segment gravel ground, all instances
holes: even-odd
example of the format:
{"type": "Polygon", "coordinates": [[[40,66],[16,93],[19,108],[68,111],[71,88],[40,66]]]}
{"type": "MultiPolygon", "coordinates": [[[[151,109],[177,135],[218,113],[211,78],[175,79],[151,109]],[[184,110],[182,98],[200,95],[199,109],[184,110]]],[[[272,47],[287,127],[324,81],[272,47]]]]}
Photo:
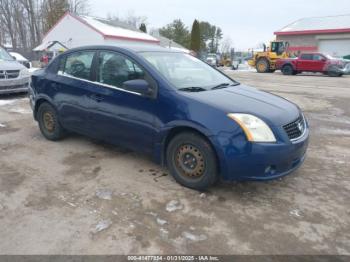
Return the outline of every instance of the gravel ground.
{"type": "Polygon", "coordinates": [[[167,171],[154,164],[148,156],[104,144],[81,136],[73,135],[60,142],[49,142],[42,137],[32,117],[27,98],[23,96],[7,96],[0,99],[0,254],[175,254],[179,253],[204,254],[350,254],[350,216],[349,207],[350,185],[350,77],[334,78],[318,75],[284,76],[279,73],[271,74],[227,70],[226,72],[239,81],[279,95],[299,104],[305,112],[311,126],[311,139],[307,159],[299,170],[285,178],[269,182],[222,183],[203,194],[177,185],[167,171]]]}

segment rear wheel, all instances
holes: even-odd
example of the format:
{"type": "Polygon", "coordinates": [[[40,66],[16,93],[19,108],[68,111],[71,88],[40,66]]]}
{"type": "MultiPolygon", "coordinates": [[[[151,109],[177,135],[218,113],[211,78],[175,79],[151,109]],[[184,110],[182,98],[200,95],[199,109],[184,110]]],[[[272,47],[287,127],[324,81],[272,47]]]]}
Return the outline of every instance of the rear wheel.
{"type": "Polygon", "coordinates": [[[181,133],[173,138],[168,145],[166,155],[168,168],[176,181],[182,185],[197,190],[204,190],[213,185],[218,179],[218,167],[215,153],[208,141],[196,133],[190,132],[181,133]]]}
{"type": "Polygon", "coordinates": [[[58,120],[58,116],[56,111],[54,107],[50,104],[46,102],[45,102],[40,105],[37,113],[37,117],[41,133],[49,140],[55,141],[59,140],[64,137],[65,132],[58,120]]]}
{"type": "Polygon", "coordinates": [[[290,65],[285,65],[281,68],[283,69],[281,70],[284,75],[292,75],[294,74],[294,70],[292,66],[290,65]]]}
{"type": "Polygon", "coordinates": [[[257,72],[262,73],[268,73],[270,69],[270,65],[269,61],[265,58],[261,58],[257,61],[256,66],[257,72]]]}

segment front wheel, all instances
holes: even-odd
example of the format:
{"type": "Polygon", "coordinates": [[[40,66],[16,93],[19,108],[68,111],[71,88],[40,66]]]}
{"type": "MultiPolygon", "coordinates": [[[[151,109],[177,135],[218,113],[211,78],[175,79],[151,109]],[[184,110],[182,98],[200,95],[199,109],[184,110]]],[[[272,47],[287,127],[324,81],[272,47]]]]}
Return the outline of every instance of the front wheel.
{"type": "Polygon", "coordinates": [[[331,66],[328,70],[327,74],[329,75],[327,76],[334,77],[341,77],[343,75],[340,71],[339,73],[339,69],[337,67],[331,66]]]}
{"type": "Polygon", "coordinates": [[[256,65],[256,69],[258,73],[268,73],[270,69],[270,64],[268,60],[264,58],[260,58],[257,62],[256,65]]]}
{"type": "Polygon", "coordinates": [[[59,140],[64,137],[65,131],[61,125],[58,120],[58,116],[57,112],[54,107],[50,104],[46,102],[45,102],[40,105],[37,113],[37,117],[39,125],[40,130],[46,139],[53,141],[55,141],[59,140]]]}
{"type": "Polygon", "coordinates": [[[206,139],[195,133],[189,132],[181,133],[173,138],[168,145],[166,153],[167,165],[171,174],[177,182],[186,187],[198,190],[205,190],[214,184],[218,179],[218,167],[215,153],[212,147],[206,139]]]}
{"type": "Polygon", "coordinates": [[[290,65],[285,65],[281,68],[283,69],[281,70],[284,75],[292,75],[294,74],[294,70],[292,66],[290,65]]]}

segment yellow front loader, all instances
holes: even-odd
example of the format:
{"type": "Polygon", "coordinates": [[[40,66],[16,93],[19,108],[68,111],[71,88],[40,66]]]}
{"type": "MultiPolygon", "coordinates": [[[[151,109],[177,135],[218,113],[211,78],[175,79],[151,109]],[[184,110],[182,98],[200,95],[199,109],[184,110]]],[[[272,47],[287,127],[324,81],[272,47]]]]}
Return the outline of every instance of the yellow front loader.
{"type": "Polygon", "coordinates": [[[281,58],[288,58],[289,56],[288,52],[287,51],[289,46],[289,42],[276,41],[272,41],[274,42],[271,42],[269,47],[264,46],[264,51],[262,52],[257,52],[253,53],[253,55],[252,59],[248,60],[248,64],[251,66],[256,68],[257,72],[262,73],[273,73],[276,69],[276,61],[281,58]]]}

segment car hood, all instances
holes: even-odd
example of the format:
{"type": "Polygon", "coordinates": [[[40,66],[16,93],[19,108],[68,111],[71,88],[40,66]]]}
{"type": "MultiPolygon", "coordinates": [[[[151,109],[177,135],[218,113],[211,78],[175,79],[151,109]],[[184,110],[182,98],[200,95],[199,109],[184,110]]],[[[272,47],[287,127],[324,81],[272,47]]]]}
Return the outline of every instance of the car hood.
{"type": "Polygon", "coordinates": [[[222,110],[226,113],[248,113],[259,117],[271,125],[279,126],[287,124],[295,120],[300,114],[300,109],[293,103],[281,97],[266,92],[260,91],[255,88],[243,85],[240,85],[216,90],[191,93],[185,93],[198,101],[208,104],[222,110]]]}
{"type": "Polygon", "coordinates": [[[8,61],[0,60],[0,70],[20,70],[26,67],[23,66],[23,65],[18,62],[14,60],[15,61],[8,61]]]}

